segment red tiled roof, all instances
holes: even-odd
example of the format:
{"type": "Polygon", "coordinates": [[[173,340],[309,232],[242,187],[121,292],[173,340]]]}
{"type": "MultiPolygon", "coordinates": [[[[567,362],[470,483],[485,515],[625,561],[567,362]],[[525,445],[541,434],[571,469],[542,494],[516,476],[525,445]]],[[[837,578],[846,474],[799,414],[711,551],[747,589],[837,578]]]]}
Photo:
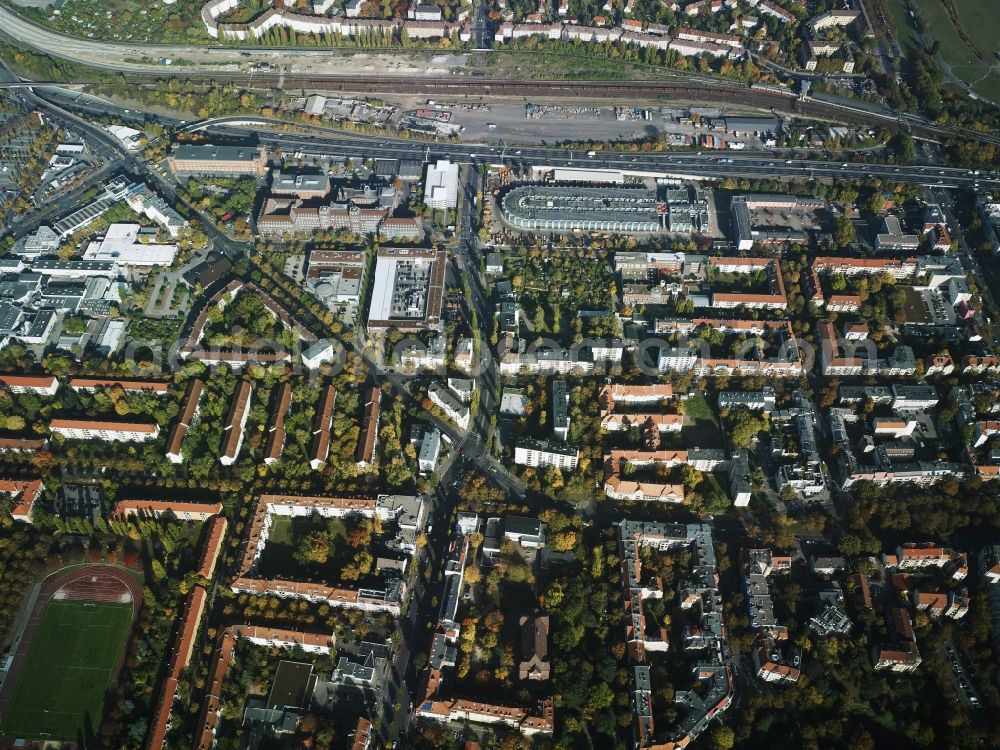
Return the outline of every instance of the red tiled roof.
{"type": "Polygon", "coordinates": [[[268,439],[265,448],[265,459],[279,460],[283,451],[285,437],[285,419],[288,413],[291,401],[291,386],[288,382],[278,385],[278,393],[271,416],[268,439]]]}
{"type": "Polygon", "coordinates": [[[183,514],[191,513],[202,514],[207,516],[221,514],[223,507],[221,503],[194,502],[188,501],[166,501],[156,500],[127,499],[117,502],[112,516],[122,517],[136,513],[147,513],[154,516],[170,513],[183,514]]]}
{"type": "Polygon", "coordinates": [[[167,454],[180,455],[183,442],[198,407],[204,384],[202,380],[195,378],[189,385],[182,411],[176,423],[169,434],[166,447],[167,454]]]}
{"type": "Polygon", "coordinates": [[[54,418],[50,422],[50,429],[56,430],[61,429],[77,429],[131,432],[139,432],[154,433],[158,429],[156,423],[128,422],[123,422],[99,420],[54,418]]]}
{"type": "Polygon", "coordinates": [[[236,625],[231,629],[236,636],[249,639],[260,639],[273,641],[280,645],[295,645],[328,648],[334,645],[335,637],[332,633],[328,634],[298,631],[287,629],[254,625],[236,625]]]}
{"type": "Polygon", "coordinates": [[[366,404],[361,436],[357,450],[356,462],[361,463],[370,463],[374,461],[374,456],[377,439],[377,434],[380,411],[381,391],[376,387],[371,387],[366,404]]]}
{"type": "Polygon", "coordinates": [[[0,479],[0,492],[17,497],[17,503],[11,508],[11,514],[15,519],[24,520],[30,519],[30,514],[34,504],[41,493],[43,487],[41,479],[27,480],[0,479]]]}
{"type": "Polygon", "coordinates": [[[133,379],[115,379],[74,377],[69,380],[68,385],[73,390],[92,390],[98,388],[105,388],[120,387],[126,391],[165,393],[169,392],[169,383],[157,381],[148,381],[133,379]]]}
{"type": "Polygon", "coordinates": [[[0,374],[0,383],[10,388],[18,388],[42,390],[47,390],[58,384],[57,379],[53,376],[28,376],[20,375],[0,374]]]}
{"type": "Polygon", "coordinates": [[[227,519],[221,515],[217,515],[208,521],[207,535],[201,552],[198,571],[198,575],[205,579],[212,579],[217,561],[225,536],[227,528],[227,519]]]}
{"type": "Polygon", "coordinates": [[[241,425],[245,411],[249,408],[249,403],[252,392],[250,382],[246,380],[241,380],[234,397],[227,421],[223,440],[222,455],[231,458],[235,458],[243,430],[241,425]]]}
{"type": "Polygon", "coordinates": [[[313,434],[313,440],[310,457],[311,461],[325,462],[329,454],[331,422],[337,395],[337,391],[331,383],[324,387],[319,406],[314,417],[313,434]]]}
{"type": "Polygon", "coordinates": [[[208,681],[206,687],[206,695],[196,735],[197,741],[196,750],[211,750],[214,744],[215,727],[218,721],[221,704],[222,687],[231,662],[236,642],[236,637],[231,628],[226,628],[219,636],[213,661],[209,668],[208,681]]]}
{"type": "Polygon", "coordinates": [[[37,451],[45,445],[46,439],[41,437],[35,438],[0,437],[0,450],[10,450],[30,452],[37,451]]]}
{"type": "Polygon", "coordinates": [[[153,723],[146,746],[147,750],[160,750],[165,742],[171,710],[176,694],[179,679],[185,668],[189,665],[199,624],[203,613],[207,597],[205,589],[200,586],[194,586],[189,593],[171,656],[167,676],[156,707],[153,723]]]}
{"type": "Polygon", "coordinates": [[[352,750],[367,750],[370,746],[372,724],[366,717],[359,717],[354,732],[353,737],[352,750]]]}

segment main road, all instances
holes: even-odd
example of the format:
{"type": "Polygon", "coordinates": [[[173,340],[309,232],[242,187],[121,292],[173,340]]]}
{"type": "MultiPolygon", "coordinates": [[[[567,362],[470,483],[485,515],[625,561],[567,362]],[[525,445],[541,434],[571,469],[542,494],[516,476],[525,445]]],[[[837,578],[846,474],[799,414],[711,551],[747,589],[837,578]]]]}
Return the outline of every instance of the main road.
{"type": "MultiPolygon", "coordinates": [[[[222,68],[235,65],[243,65],[255,59],[273,61],[275,51],[262,48],[250,52],[236,47],[216,45],[166,45],[139,43],[102,41],[67,34],[48,28],[28,19],[4,5],[0,5],[0,26],[5,34],[17,41],[52,56],[106,70],[165,73],[164,65],[143,62],[143,58],[158,62],[163,58],[186,59],[196,54],[212,56],[212,67],[222,68]]],[[[299,56],[316,56],[317,50],[303,48],[299,56]]],[[[295,52],[284,51],[283,56],[296,57],[295,52]]]]}

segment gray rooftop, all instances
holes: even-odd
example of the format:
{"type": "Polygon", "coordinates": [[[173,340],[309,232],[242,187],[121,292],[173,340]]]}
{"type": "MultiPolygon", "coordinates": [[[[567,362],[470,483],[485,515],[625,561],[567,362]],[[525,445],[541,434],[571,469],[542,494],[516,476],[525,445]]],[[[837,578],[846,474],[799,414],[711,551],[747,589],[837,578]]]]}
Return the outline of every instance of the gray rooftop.
{"type": "Polygon", "coordinates": [[[188,161],[240,161],[251,162],[259,158],[259,149],[255,147],[214,145],[210,144],[179,144],[171,155],[176,159],[188,161]]]}

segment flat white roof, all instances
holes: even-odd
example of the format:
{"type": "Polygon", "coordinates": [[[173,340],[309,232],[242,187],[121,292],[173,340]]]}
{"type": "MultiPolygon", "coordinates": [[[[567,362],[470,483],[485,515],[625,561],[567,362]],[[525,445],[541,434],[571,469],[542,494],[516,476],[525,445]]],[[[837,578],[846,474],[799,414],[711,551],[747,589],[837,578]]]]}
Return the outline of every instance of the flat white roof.
{"type": "Polygon", "coordinates": [[[378,256],[376,263],[372,296],[368,317],[369,321],[399,320],[400,322],[421,320],[426,313],[433,260],[423,257],[404,256],[394,257],[378,256]]]}
{"type": "Polygon", "coordinates": [[[369,320],[389,320],[391,313],[392,301],[395,277],[396,258],[377,258],[371,303],[369,310],[369,320]]]}
{"type": "Polygon", "coordinates": [[[553,179],[557,182],[567,182],[619,183],[624,183],[624,175],[622,171],[618,170],[606,170],[579,168],[570,168],[555,168],[553,171],[553,179]]]}
{"type": "Polygon", "coordinates": [[[118,319],[110,319],[100,336],[97,347],[107,349],[110,353],[117,350],[125,330],[126,321],[118,319]]]}
{"type": "Polygon", "coordinates": [[[445,205],[449,207],[457,206],[458,186],[458,165],[446,160],[439,160],[436,164],[428,165],[425,186],[424,202],[428,204],[445,205]]]}
{"type": "Polygon", "coordinates": [[[121,223],[110,225],[101,241],[90,243],[83,255],[84,260],[114,261],[121,264],[138,265],[158,265],[169,266],[173,261],[177,253],[177,246],[173,244],[165,244],[143,243],[139,241],[140,228],[138,224],[128,224],[121,223]]]}
{"type": "Polygon", "coordinates": [[[520,392],[511,392],[505,390],[502,396],[500,410],[502,414],[521,416],[525,415],[526,396],[520,392]]]}

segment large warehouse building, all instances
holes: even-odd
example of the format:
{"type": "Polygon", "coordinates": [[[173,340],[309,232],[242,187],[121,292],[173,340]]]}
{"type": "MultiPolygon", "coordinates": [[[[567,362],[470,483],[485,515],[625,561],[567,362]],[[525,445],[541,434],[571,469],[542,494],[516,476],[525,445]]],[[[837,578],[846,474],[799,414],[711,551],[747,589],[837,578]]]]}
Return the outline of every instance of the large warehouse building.
{"type": "Polygon", "coordinates": [[[396,328],[400,330],[419,330],[436,327],[440,322],[443,299],[446,253],[442,251],[411,248],[383,248],[378,252],[375,269],[371,302],[369,307],[368,324],[369,329],[396,328]]]}

